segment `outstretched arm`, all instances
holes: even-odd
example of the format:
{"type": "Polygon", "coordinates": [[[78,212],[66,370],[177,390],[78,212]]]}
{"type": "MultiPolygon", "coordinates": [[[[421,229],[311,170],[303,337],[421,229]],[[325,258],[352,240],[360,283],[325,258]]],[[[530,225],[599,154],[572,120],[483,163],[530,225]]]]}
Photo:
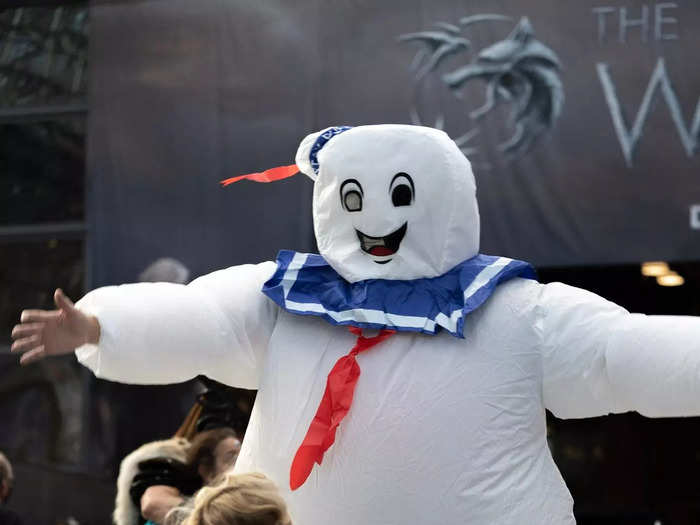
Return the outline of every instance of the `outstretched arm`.
{"type": "Polygon", "coordinates": [[[700,318],[676,316],[651,316],[632,314],[592,293],[558,283],[542,286],[540,298],[543,350],[543,392],[545,406],[557,416],[564,418],[590,417],[633,410],[650,417],[668,417],[700,415],[700,318]]]}
{"type": "Polygon", "coordinates": [[[52,311],[34,310],[26,310],[22,312],[21,323],[13,328],[11,335],[15,341],[10,348],[12,352],[22,353],[20,364],[26,365],[47,356],[68,354],[76,348],[85,344],[97,344],[100,338],[100,326],[96,317],[80,312],[59,288],[54,294],[54,301],[57,309],[52,311]]]}
{"type": "Polygon", "coordinates": [[[71,351],[75,348],[78,359],[99,377],[127,383],[150,384],[180,382],[201,374],[230,385],[245,388],[256,388],[259,374],[277,314],[277,307],[260,292],[263,282],[275,271],[273,262],[257,265],[243,265],[216,272],[200,278],[186,286],[168,283],[144,283],[106,287],[92,291],[77,303],[73,313],[60,308],[53,312],[28,311],[23,314],[22,324],[14,329],[22,336],[15,344],[15,350],[28,352],[24,361],[71,351]],[[99,327],[99,338],[84,339],[82,331],[73,341],[66,335],[70,324],[64,323],[72,314],[74,319],[95,319],[99,327]],[[55,333],[60,333],[65,344],[56,345],[55,333]],[[64,321],[63,331],[57,332],[61,317],[64,321]],[[33,323],[34,334],[27,333],[33,323]]]}

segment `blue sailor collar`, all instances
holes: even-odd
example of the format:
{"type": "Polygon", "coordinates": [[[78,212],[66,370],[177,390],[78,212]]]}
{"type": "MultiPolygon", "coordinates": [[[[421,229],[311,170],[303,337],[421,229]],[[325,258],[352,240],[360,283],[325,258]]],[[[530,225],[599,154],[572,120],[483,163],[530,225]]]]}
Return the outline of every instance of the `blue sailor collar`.
{"type": "Polygon", "coordinates": [[[464,318],[484,303],[499,284],[516,277],[537,279],[532,265],[522,261],[480,254],[459,264],[451,270],[439,277],[407,280],[370,279],[353,283],[346,282],[320,255],[281,250],[277,258],[277,270],[264,285],[262,291],[283,309],[296,314],[320,316],[333,325],[349,325],[361,328],[388,329],[436,334],[441,327],[454,336],[464,338],[464,318]]]}

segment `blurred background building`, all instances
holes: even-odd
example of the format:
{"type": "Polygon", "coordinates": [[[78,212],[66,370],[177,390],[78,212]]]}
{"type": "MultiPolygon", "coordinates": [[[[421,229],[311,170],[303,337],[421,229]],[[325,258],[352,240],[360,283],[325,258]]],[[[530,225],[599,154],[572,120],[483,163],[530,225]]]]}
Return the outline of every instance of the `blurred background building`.
{"type": "MultiPolygon", "coordinates": [[[[222,190],[218,180],[291,162],[302,136],[329,125],[398,122],[443,127],[461,145],[475,167],[482,217],[482,251],[532,261],[544,282],[557,280],[589,289],[638,313],[700,315],[700,68],[694,66],[700,46],[700,4],[693,0],[666,2],[599,1],[305,0],[299,2],[227,0],[97,0],[93,2],[10,0],[0,6],[0,445],[15,465],[16,492],[10,505],[30,522],[52,524],[73,515],[81,523],[109,523],[118,460],[143,442],[173,435],[195,398],[196,384],[138,388],[95,380],[70,357],[45,361],[21,370],[8,351],[10,330],[23,307],[50,308],[53,289],[60,286],[74,299],[93,287],[145,279],[143,271],[160,258],[173,258],[193,277],[229,265],[273,259],[278,248],[315,251],[310,209],[312,183],[301,176],[267,185],[244,183],[222,190]],[[664,261],[660,266],[641,268],[644,261],[664,261]]],[[[579,524],[645,524],[686,525],[700,523],[700,419],[652,419],[626,414],[579,421],[549,420],[550,447],[574,496],[579,524]]]]}

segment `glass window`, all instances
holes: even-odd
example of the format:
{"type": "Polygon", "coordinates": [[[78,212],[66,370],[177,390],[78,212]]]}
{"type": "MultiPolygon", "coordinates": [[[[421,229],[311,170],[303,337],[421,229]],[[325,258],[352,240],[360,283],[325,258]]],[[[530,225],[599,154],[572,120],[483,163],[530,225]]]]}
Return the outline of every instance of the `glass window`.
{"type": "Polygon", "coordinates": [[[43,8],[39,7],[0,10],[0,107],[35,106],[84,102],[86,89],[86,74],[88,27],[88,11],[85,6],[72,7],[43,8]]]}
{"type": "Polygon", "coordinates": [[[44,122],[0,125],[0,226],[9,225],[84,220],[85,117],[74,117],[44,122]]]}
{"type": "Polygon", "coordinates": [[[24,242],[0,243],[0,344],[9,343],[11,329],[18,321],[21,310],[27,308],[53,309],[53,291],[60,286],[71,298],[76,299],[82,295],[84,270],[83,240],[64,240],[50,239],[43,242],[32,241],[24,242]]]}
{"type": "MultiPolygon", "coordinates": [[[[85,4],[56,7],[24,7],[0,9],[0,352],[6,352],[11,341],[10,333],[23,308],[53,309],[53,289],[61,286],[69,296],[77,299],[82,295],[85,269],[85,161],[88,10],[85,4]]],[[[83,443],[82,370],[73,357],[45,360],[35,366],[20,369],[17,356],[0,353],[0,376],[4,378],[0,390],[0,419],[9,424],[0,426],[0,447],[17,459],[33,462],[77,463],[81,460],[83,443]]]]}

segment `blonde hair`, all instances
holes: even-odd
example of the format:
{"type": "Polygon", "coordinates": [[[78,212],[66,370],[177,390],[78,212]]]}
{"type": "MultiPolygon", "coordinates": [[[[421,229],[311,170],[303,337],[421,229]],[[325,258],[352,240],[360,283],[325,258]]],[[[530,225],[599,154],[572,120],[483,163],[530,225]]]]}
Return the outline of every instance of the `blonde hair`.
{"type": "MultiPolygon", "coordinates": [[[[279,493],[275,484],[260,472],[236,475],[227,475],[220,484],[212,487],[206,487],[200,490],[194,499],[189,515],[181,525],[292,525],[285,502],[279,493]]],[[[182,515],[187,509],[173,509],[172,513],[182,515]]],[[[165,523],[171,523],[170,514],[165,523]]]]}

